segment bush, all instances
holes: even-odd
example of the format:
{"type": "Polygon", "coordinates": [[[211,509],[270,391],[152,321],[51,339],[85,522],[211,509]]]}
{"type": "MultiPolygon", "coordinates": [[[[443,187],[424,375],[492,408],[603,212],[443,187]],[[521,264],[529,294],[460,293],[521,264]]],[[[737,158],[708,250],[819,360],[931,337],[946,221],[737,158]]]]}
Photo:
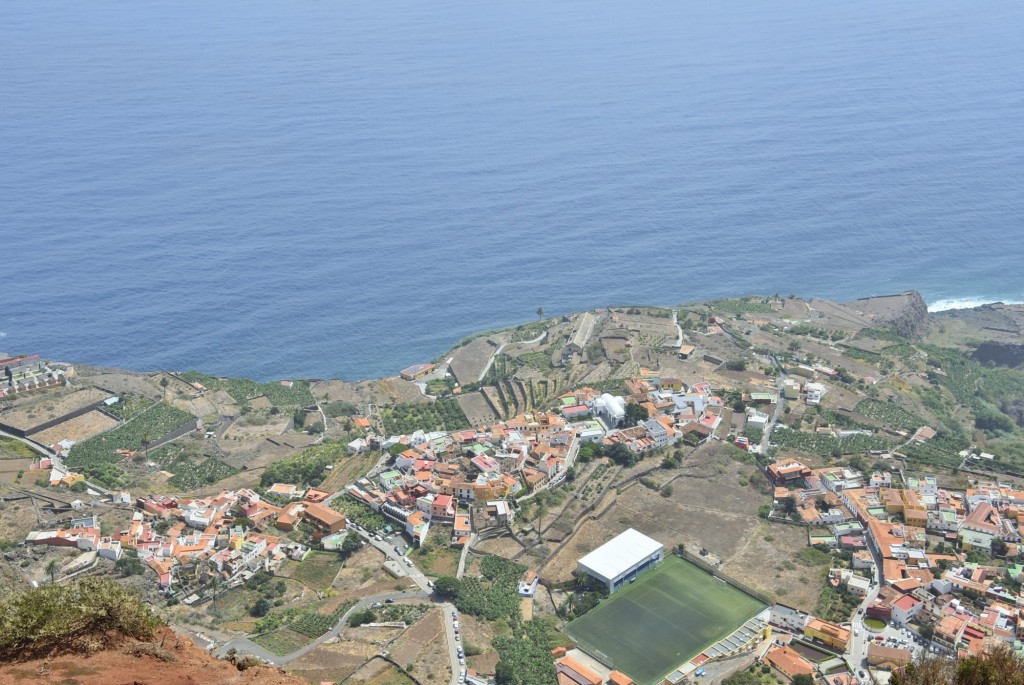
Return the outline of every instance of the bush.
{"type": "Polygon", "coordinates": [[[375,622],[377,618],[376,613],[371,609],[366,609],[353,613],[349,618],[349,626],[356,627],[375,622]]]}
{"type": "Polygon", "coordinates": [[[118,634],[148,640],[162,623],[134,592],[109,579],[87,578],[67,585],[48,585],[12,595],[0,601],[0,659],[24,658],[57,650],[66,651],[83,650],[112,641],[118,634]]]}
{"type": "Polygon", "coordinates": [[[265,616],[270,612],[271,604],[266,598],[260,598],[250,607],[249,612],[251,616],[259,618],[265,616]]]}

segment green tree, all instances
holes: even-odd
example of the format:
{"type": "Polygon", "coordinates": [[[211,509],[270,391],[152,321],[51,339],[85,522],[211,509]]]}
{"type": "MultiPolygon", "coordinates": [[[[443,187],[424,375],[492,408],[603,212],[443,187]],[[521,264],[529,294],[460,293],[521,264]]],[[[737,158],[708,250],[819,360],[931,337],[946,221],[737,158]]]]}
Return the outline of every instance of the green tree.
{"type": "Polygon", "coordinates": [[[266,598],[260,598],[250,607],[249,612],[251,616],[259,618],[267,615],[271,608],[271,604],[266,598]]]}
{"type": "Polygon", "coordinates": [[[798,674],[793,677],[792,681],[792,685],[814,685],[814,680],[812,676],[808,674],[798,674]]]}
{"type": "Polygon", "coordinates": [[[991,545],[992,556],[1003,557],[1007,554],[1009,548],[1006,542],[998,538],[993,538],[991,545]]]}
{"type": "Polygon", "coordinates": [[[375,622],[377,619],[377,614],[372,609],[368,608],[361,611],[355,612],[349,617],[349,625],[355,627],[375,622]]]}
{"type": "Polygon", "coordinates": [[[360,536],[354,532],[350,532],[346,534],[340,548],[341,554],[346,557],[358,550],[363,546],[363,542],[360,536]]]}
{"type": "Polygon", "coordinates": [[[48,563],[45,568],[46,573],[51,577],[51,583],[55,583],[56,576],[60,569],[60,565],[57,559],[51,559],[48,563]]]}
{"type": "Polygon", "coordinates": [[[544,314],[544,309],[543,307],[539,307],[536,311],[537,314],[539,319],[542,319],[544,314]]]}
{"type": "Polygon", "coordinates": [[[728,370],[735,371],[745,371],[747,367],[747,362],[741,359],[739,360],[733,360],[727,361],[725,365],[728,370]]]}
{"type": "Polygon", "coordinates": [[[127,549],[115,563],[115,568],[122,576],[141,575],[145,572],[145,566],[134,549],[127,549]]]}
{"type": "Polygon", "coordinates": [[[439,576],[435,582],[434,592],[441,597],[455,597],[458,593],[462,583],[456,578],[452,576],[439,576]]]}
{"type": "Polygon", "coordinates": [[[647,420],[649,417],[649,413],[646,408],[637,403],[632,402],[625,405],[625,423],[629,426],[636,426],[639,422],[647,420]]]}
{"type": "Polygon", "coordinates": [[[639,456],[621,443],[615,443],[606,450],[606,456],[616,463],[626,467],[630,467],[636,464],[639,460],[639,456]]]}

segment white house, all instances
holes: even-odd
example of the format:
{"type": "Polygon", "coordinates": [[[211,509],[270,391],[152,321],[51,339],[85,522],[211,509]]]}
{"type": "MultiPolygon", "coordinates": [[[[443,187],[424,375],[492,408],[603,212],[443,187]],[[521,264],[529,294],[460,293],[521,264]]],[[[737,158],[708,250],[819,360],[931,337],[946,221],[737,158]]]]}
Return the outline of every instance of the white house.
{"type": "Polygon", "coordinates": [[[531,570],[526,570],[518,585],[518,595],[525,597],[534,597],[539,581],[539,577],[537,573],[531,570]]]}
{"type": "Polygon", "coordinates": [[[748,429],[759,430],[765,430],[771,418],[767,413],[764,413],[750,407],[747,411],[746,426],[748,429]]]}
{"type": "Polygon", "coordinates": [[[923,601],[912,595],[908,594],[901,597],[892,603],[891,616],[893,622],[898,626],[905,627],[910,620],[920,612],[923,607],[923,601]]]}
{"type": "Polygon", "coordinates": [[[806,404],[811,406],[818,405],[827,391],[825,386],[823,384],[814,382],[804,384],[804,391],[806,394],[806,404]]]}

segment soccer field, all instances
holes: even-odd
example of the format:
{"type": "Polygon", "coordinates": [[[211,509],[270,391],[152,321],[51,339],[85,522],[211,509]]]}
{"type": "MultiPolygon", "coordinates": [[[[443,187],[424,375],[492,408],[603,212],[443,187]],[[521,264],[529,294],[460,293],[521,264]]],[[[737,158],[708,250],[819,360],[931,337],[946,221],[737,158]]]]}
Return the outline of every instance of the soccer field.
{"type": "Polygon", "coordinates": [[[764,608],[764,603],[719,580],[690,562],[672,555],[624,589],[617,592],[590,611],[567,626],[565,631],[587,651],[599,650],[607,659],[606,664],[627,674],[641,685],[651,685],[710,645],[728,635],[764,608]]]}

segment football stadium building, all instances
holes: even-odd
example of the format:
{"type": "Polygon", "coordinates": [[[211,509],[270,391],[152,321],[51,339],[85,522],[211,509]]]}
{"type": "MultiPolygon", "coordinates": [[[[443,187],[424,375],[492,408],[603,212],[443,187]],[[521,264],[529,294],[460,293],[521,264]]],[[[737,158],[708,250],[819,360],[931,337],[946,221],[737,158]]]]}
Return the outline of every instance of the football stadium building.
{"type": "Polygon", "coordinates": [[[588,574],[606,585],[610,593],[635,580],[638,575],[651,568],[661,561],[665,546],[633,529],[629,529],[580,559],[577,567],[578,571],[588,574]]]}

